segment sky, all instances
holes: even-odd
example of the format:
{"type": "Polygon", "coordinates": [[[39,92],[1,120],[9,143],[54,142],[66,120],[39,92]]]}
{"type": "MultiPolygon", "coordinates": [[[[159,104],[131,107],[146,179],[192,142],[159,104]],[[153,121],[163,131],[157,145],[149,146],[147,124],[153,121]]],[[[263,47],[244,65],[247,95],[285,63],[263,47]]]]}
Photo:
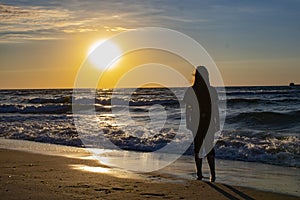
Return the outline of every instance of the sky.
{"type": "MultiPolygon", "coordinates": [[[[184,33],[202,45],[210,55],[217,65],[226,86],[263,85],[287,85],[291,82],[300,83],[300,0],[254,0],[250,1],[236,0],[212,0],[208,1],[190,0],[153,0],[149,1],[133,0],[94,0],[90,1],[70,0],[55,0],[51,1],[41,0],[0,0],[0,88],[72,88],[81,65],[87,58],[89,49],[95,42],[115,35],[124,31],[145,27],[161,27],[175,30],[184,33]]],[[[120,74],[122,65],[114,74],[120,74]]],[[[115,76],[116,80],[122,75],[115,76]]],[[[148,58],[144,61],[151,62],[148,58]]]]}

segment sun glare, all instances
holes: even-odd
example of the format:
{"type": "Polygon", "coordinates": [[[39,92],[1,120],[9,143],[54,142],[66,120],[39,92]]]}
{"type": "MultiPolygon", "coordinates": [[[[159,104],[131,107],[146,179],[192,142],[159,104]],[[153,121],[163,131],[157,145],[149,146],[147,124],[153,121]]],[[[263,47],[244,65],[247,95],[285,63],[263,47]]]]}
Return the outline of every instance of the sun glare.
{"type": "Polygon", "coordinates": [[[98,69],[102,70],[111,69],[116,66],[117,66],[117,64],[120,59],[122,52],[119,46],[115,43],[109,40],[100,40],[91,45],[91,46],[88,51],[88,59],[92,65],[98,69]]]}

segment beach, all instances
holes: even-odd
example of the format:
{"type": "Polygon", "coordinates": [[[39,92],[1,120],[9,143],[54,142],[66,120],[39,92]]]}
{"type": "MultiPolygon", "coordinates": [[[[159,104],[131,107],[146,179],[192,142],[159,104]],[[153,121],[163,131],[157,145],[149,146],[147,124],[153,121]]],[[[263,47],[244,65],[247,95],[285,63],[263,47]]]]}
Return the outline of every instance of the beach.
{"type": "Polygon", "coordinates": [[[203,181],[196,181],[195,166],[193,157],[192,134],[185,128],[185,117],[180,95],[184,94],[184,88],[175,88],[174,93],[165,88],[144,88],[135,92],[131,99],[129,90],[98,90],[95,98],[89,97],[89,90],[84,90],[82,94],[72,102],[72,90],[55,89],[33,90],[1,90],[0,109],[0,134],[1,164],[0,168],[1,196],[5,199],[126,199],[162,198],[173,199],[299,199],[300,172],[299,141],[299,90],[286,87],[232,87],[225,90],[219,89],[220,99],[220,111],[223,117],[224,126],[220,134],[216,135],[216,183],[209,183],[209,169],[205,159],[203,163],[203,181]],[[130,105],[129,112],[121,112],[126,102],[130,105]],[[96,110],[95,116],[87,112],[91,107],[96,110]],[[75,104],[80,112],[76,114],[72,108],[75,104]],[[227,108],[221,106],[227,101],[227,108]],[[222,98],[226,93],[227,99],[222,98]],[[93,150],[94,155],[87,149],[93,150]]]}
{"type": "Polygon", "coordinates": [[[299,197],[283,194],[255,189],[247,187],[234,186],[222,183],[211,183],[207,181],[199,181],[192,179],[185,179],[163,172],[167,169],[165,169],[150,173],[134,173],[104,165],[93,159],[89,153],[83,149],[49,144],[40,144],[33,142],[5,140],[1,139],[1,147],[11,146],[5,149],[1,148],[0,153],[1,173],[0,177],[1,189],[1,198],[6,199],[109,199],[142,199],[146,198],[151,199],[299,199],[299,197]]]}

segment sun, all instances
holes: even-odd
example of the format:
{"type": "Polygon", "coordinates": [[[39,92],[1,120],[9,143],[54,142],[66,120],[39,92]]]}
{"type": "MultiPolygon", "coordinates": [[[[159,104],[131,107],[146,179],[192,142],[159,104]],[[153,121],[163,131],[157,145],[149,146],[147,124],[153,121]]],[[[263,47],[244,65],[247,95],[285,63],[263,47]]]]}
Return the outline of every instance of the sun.
{"type": "Polygon", "coordinates": [[[100,70],[107,70],[116,67],[121,57],[122,53],[121,48],[114,42],[108,39],[103,39],[105,40],[100,40],[93,43],[89,49],[87,54],[88,56],[87,58],[94,67],[100,70]]]}

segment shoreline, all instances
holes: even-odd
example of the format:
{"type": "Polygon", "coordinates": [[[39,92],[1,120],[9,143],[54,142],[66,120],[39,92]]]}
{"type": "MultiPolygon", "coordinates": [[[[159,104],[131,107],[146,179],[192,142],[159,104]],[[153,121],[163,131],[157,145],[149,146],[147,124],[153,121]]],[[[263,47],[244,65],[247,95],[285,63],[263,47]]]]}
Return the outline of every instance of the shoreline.
{"type": "MultiPolygon", "coordinates": [[[[110,174],[106,171],[90,172],[72,167],[80,165],[92,168],[97,168],[101,165],[94,160],[70,158],[50,155],[44,155],[14,150],[0,149],[1,169],[1,196],[5,199],[16,199],[25,198],[38,199],[40,198],[47,199],[122,199],[126,198],[133,199],[149,198],[162,199],[199,199],[203,198],[208,199],[237,199],[241,198],[248,199],[299,199],[298,197],[275,193],[262,191],[244,187],[232,186],[224,184],[201,181],[191,180],[181,183],[167,182],[141,178],[137,177],[126,177],[127,173],[122,177],[117,177],[110,174]]],[[[167,178],[162,175],[152,175],[161,178],[167,178]]],[[[104,169],[109,170],[110,168],[106,166],[100,166],[104,169]]]]}
{"type": "MultiPolygon", "coordinates": [[[[264,197],[266,195],[266,199],[273,198],[273,199],[288,198],[295,199],[299,198],[296,191],[296,196],[291,196],[294,194],[284,194],[277,191],[269,191],[262,188],[255,188],[242,184],[243,181],[248,183],[252,174],[248,177],[235,177],[231,174],[227,179],[241,178],[241,184],[231,184],[221,179],[217,178],[217,183],[212,183],[204,181],[195,181],[193,175],[193,160],[188,159],[188,165],[186,158],[181,159],[168,167],[155,172],[141,174],[118,169],[102,164],[92,158],[92,156],[84,149],[72,147],[24,141],[0,139],[1,169],[1,187],[6,188],[7,182],[9,186],[12,177],[18,177],[18,180],[23,177],[21,182],[14,182],[16,189],[10,188],[7,191],[13,191],[22,188],[42,187],[44,182],[53,182],[51,176],[59,177],[65,176],[76,184],[71,187],[78,188],[82,180],[72,176],[68,176],[69,173],[76,173],[78,177],[86,176],[97,177],[100,179],[104,176],[105,182],[114,180],[115,184],[111,184],[111,188],[106,190],[110,185],[105,184],[105,191],[115,192],[114,187],[122,186],[118,193],[127,193],[130,191],[134,193],[136,198],[140,197],[137,192],[132,191],[135,187],[130,189],[130,186],[135,185],[139,182],[138,186],[147,191],[151,188],[162,187],[170,188],[165,191],[160,191],[161,196],[152,195],[152,197],[165,197],[175,193],[179,197],[182,192],[185,194],[182,197],[190,199],[195,197],[200,198],[197,194],[193,194],[194,189],[211,193],[219,196],[218,198],[228,197],[237,198],[241,198],[243,194],[252,199],[264,197]],[[38,180],[32,181],[25,179],[26,174],[38,180]],[[130,190],[128,192],[123,184],[124,179],[130,190]],[[188,167],[183,172],[181,164],[188,167]],[[50,160],[55,160],[55,163],[48,163],[50,160]],[[176,189],[181,188],[180,192],[176,189]],[[145,189],[144,185],[148,185],[145,189]],[[205,190],[200,189],[205,187],[205,190]]],[[[93,188],[97,181],[93,180],[91,183],[93,187],[88,184],[89,179],[85,181],[85,190],[89,191],[93,188]]],[[[218,160],[223,168],[227,165],[235,161],[228,161],[218,160]]],[[[51,183],[50,185],[52,189],[44,194],[49,195],[53,188],[56,192],[55,184],[51,183]]],[[[240,172],[241,170],[247,172],[243,168],[235,169],[231,166],[229,169],[240,172]]],[[[264,182],[259,183],[259,177],[254,177],[255,183],[264,184],[264,182]]],[[[227,171],[223,169],[217,172],[221,178],[221,174],[227,171]]],[[[69,189],[63,182],[61,187],[69,189]]],[[[96,195],[92,191],[89,195],[96,195]]],[[[204,168],[204,174],[208,170],[204,168]]],[[[208,198],[206,195],[201,198],[208,198]]],[[[206,163],[202,164],[205,168],[206,163]]],[[[60,177],[57,181],[60,183],[60,177]]],[[[6,197],[13,199],[11,196],[6,197]]]]}

